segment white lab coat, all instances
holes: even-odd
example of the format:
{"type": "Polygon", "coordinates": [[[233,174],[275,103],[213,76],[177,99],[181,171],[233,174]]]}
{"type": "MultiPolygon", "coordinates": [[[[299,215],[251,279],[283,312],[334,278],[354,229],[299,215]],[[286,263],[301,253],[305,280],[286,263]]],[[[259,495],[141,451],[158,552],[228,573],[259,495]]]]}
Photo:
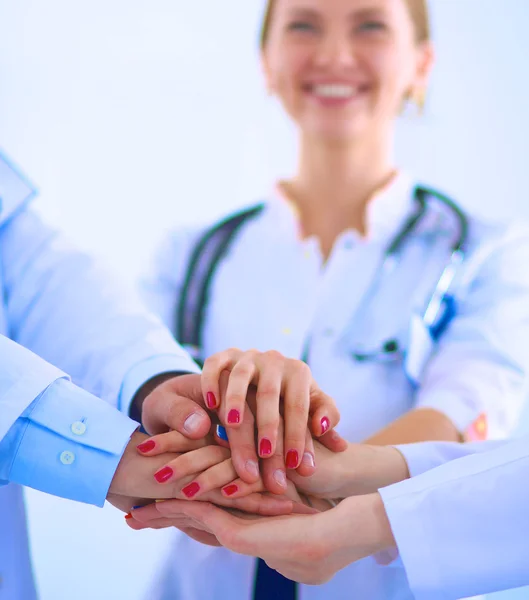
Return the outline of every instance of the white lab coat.
{"type": "MultiPolygon", "coordinates": [[[[204,331],[205,356],[229,347],[278,350],[287,356],[301,358],[306,340],[311,339],[309,363],[316,381],[335,399],[341,412],[340,433],[350,441],[363,441],[411,409],[429,406],[447,415],[461,432],[471,432],[479,415],[486,414],[489,437],[497,438],[510,434],[517,422],[527,389],[529,321],[529,238],[525,227],[490,225],[470,219],[469,250],[455,290],[459,312],[437,346],[432,349],[417,389],[404,373],[402,361],[386,363],[356,362],[349,354],[353,342],[377,348],[382,340],[401,335],[407,352],[422,351],[420,339],[407,335],[412,311],[423,309],[449,257],[447,239],[433,237],[426,231],[412,235],[396,268],[368,307],[363,306],[365,294],[381,262],[383,252],[412,209],[411,192],[414,182],[403,174],[368,206],[368,238],[364,241],[352,230],[341,235],[324,265],[316,239],[299,239],[297,219],[283,200],[273,193],[262,215],[245,224],[226,257],[221,262],[213,280],[204,331]]],[[[254,579],[255,560],[217,548],[205,547],[177,532],[173,548],[149,600],[190,599],[249,600],[254,579]]],[[[403,569],[397,565],[382,567],[370,558],[342,570],[330,583],[318,587],[300,586],[300,600],[350,600],[352,593],[357,600],[406,600],[412,597],[403,569]]],[[[148,303],[174,332],[177,301],[190,253],[201,230],[172,233],[161,248],[142,286],[148,303]]]]}
{"type": "Polygon", "coordinates": [[[448,444],[409,445],[400,447],[414,475],[435,466],[439,467],[380,491],[406,572],[410,586],[417,600],[455,600],[464,596],[492,592],[529,585],[528,557],[529,553],[529,436],[521,439],[507,442],[487,442],[455,446],[448,444]]]}

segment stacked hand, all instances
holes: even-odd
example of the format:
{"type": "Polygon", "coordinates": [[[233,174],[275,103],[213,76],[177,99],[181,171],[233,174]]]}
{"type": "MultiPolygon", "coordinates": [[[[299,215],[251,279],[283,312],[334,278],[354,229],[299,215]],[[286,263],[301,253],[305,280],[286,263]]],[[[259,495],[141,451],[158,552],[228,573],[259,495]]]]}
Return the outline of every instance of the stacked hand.
{"type": "Polygon", "coordinates": [[[350,539],[344,537],[343,512],[352,508],[352,502],[359,503],[360,524],[370,522],[364,512],[374,513],[378,495],[350,498],[334,510],[319,514],[333,505],[322,499],[335,500],[358,494],[367,494],[407,476],[406,464],[398,451],[391,448],[349,445],[334,431],[339,415],[333,400],[319,389],[305,363],[287,359],[274,352],[264,353],[230,350],[213,356],[206,361],[202,375],[184,375],[162,381],[144,398],[142,409],[142,423],[152,438],[136,432],[127,448],[110,488],[109,501],[126,512],[128,525],[134,529],[176,527],[200,542],[225,546],[239,552],[263,557],[274,568],[294,579],[311,583],[322,582],[351,562],[380,549],[370,538],[349,548],[350,539]],[[313,567],[320,550],[329,558],[321,572],[313,567]],[[152,503],[152,499],[168,501],[152,503]],[[299,519],[306,519],[300,528],[299,519]]]}
{"type": "Polygon", "coordinates": [[[135,434],[124,455],[110,488],[109,501],[125,510],[134,503],[145,504],[148,499],[177,498],[194,498],[259,514],[285,514],[302,508],[292,505],[292,501],[301,502],[293,485],[287,485],[285,464],[305,477],[314,473],[314,448],[311,434],[307,428],[309,419],[316,434],[334,451],[342,451],[347,445],[332,429],[340,419],[334,402],[317,387],[306,365],[274,353],[243,352],[232,350],[211,357],[205,364],[202,376],[190,375],[169,378],[160,382],[144,399],[142,407],[142,421],[145,429],[154,435],[150,438],[139,433],[135,434]],[[213,411],[214,420],[225,424],[229,443],[214,435],[216,427],[206,409],[213,411]],[[260,431],[259,456],[256,450],[255,433],[256,425],[260,431]],[[252,403],[251,407],[246,405],[247,398],[252,403]]]}

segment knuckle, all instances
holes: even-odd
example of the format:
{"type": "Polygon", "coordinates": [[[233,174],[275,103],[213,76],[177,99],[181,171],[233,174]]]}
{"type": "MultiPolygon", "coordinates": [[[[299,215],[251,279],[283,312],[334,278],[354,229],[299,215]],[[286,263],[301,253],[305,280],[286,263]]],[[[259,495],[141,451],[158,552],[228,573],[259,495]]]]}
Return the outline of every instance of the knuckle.
{"type": "Polygon", "coordinates": [[[288,421],[294,420],[296,424],[301,421],[307,421],[308,407],[304,403],[297,400],[295,400],[287,405],[286,410],[289,416],[288,421]]]}
{"type": "Polygon", "coordinates": [[[233,367],[232,371],[233,375],[240,376],[248,377],[252,374],[254,369],[254,365],[253,361],[246,359],[242,359],[233,367]]]}
{"type": "Polygon", "coordinates": [[[233,359],[234,358],[239,357],[244,354],[243,353],[239,348],[234,347],[231,347],[223,353],[225,354],[229,357],[233,359]]]}
{"type": "Polygon", "coordinates": [[[305,444],[305,442],[304,438],[300,438],[295,436],[292,436],[285,439],[285,445],[287,449],[294,448],[292,449],[304,448],[305,444]]]}
{"type": "Polygon", "coordinates": [[[186,417],[192,412],[196,412],[197,406],[192,402],[193,406],[189,406],[189,401],[185,400],[179,400],[181,401],[172,402],[168,410],[168,415],[169,423],[165,423],[174,428],[182,425],[186,417]]]}
{"type": "Polygon", "coordinates": [[[279,430],[280,424],[280,419],[278,414],[274,415],[270,415],[264,414],[266,415],[260,415],[258,420],[258,424],[260,429],[264,429],[276,432],[279,430]]]}
{"type": "Polygon", "coordinates": [[[246,395],[241,392],[237,391],[233,392],[230,392],[227,398],[228,401],[233,404],[238,405],[244,405],[246,401],[246,395]]]}
{"type": "Polygon", "coordinates": [[[252,458],[255,454],[255,445],[252,441],[254,440],[250,441],[241,440],[237,445],[237,447],[240,453],[241,454],[245,456],[252,456],[252,458]]]}
{"type": "Polygon", "coordinates": [[[280,394],[280,386],[275,382],[265,382],[259,386],[256,393],[256,399],[258,403],[263,402],[268,402],[279,398],[280,394]]]}
{"type": "Polygon", "coordinates": [[[203,369],[207,374],[213,371],[214,372],[220,369],[220,366],[224,361],[226,357],[225,352],[221,352],[210,356],[206,358],[204,362],[203,369]]]}
{"type": "Polygon", "coordinates": [[[267,350],[263,355],[264,358],[268,361],[275,363],[283,363],[287,360],[279,351],[275,350],[267,350]]]}
{"type": "Polygon", "coordinates": [[[173,468],[175,473],[176,477],[180,478],[188,475],[192,470],[192,461],[189,454],[184,454],[168,464],[173,468]]]}
{"type": "Polygon", "coordinates": [[[295,368],[301,378],[305,379],[310,380],[312,379],[312,373],[310,368],[307,363],[306,363],[302,361],[295,361],[295,368]]]}

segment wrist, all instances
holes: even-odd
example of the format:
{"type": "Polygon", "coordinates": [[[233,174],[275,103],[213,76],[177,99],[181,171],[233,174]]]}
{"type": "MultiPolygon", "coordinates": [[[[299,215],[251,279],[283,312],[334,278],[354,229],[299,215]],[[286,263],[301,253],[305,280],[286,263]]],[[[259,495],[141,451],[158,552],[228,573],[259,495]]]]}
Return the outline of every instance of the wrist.
{"type": "Polygon", "coordinates": [[[336,497],[345,498],[351,496],[371,494],[382,488],[409,478],[408,466],[404,457],[399,450],[391,446],[372,446],[364,444],[350,444],[348,449],[339,455],[340,476],[341,486],[336,497]]]}
{"type": "Polygon", "coordinates": [[[396,548],[396,544],[381,496],[377,493],[344,499],[335,510],[339,521],[342,525],[343,534],[341,540],[344,551],[355,554],[353,560],[357,560],[396,548]]]}

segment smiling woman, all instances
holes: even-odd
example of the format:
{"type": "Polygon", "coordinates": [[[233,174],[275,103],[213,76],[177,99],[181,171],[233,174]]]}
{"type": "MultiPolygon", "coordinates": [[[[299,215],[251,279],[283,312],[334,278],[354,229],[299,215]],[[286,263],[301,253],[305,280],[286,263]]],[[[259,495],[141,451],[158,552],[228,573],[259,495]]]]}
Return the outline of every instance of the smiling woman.
{"type": "MultiPolygon", "coordinates": [[[[529,333],[529,243],[526,231],[514,227],[485,224],[460,210],[455,203],[397,168],[393,145],[396,122],[405,102],[423,103],[434,56],[426,4],[418,0],[274,0],[267,5],[261,36],[260,58],[267,87],[296,126],[299,144],[298,166],[292,176],[277,182],[264,203],[195,229],[170,234],[145,281],[146,299],[198,359],[204,360],[227,348],[276,350],[287,357],[306,360],[318,385],[335,400],[341,415],[339,431],[347,441],[386,445],[432,440],[460,441],[477,437],[509,435],[518,422],[529,364],[525,341],[529,333]],[[457,278],[448,277],[457,261],[457,278]],[[432,306],[435,319],[428,317],[432,306]]],[[[222,548],[205,548],[179,535],[155,598],[258,600],[275,597],[288,600],[298,591],[304,600],[349,599],[352,589],[357,600],[407,600],[412,597],[404,572],[397,564],[385,569],[369,558],[349,566],[320,588],[298,587],[276,576],[262,561],[231,554],[222,548]]],[[[285,435],[283,452],[287,458],[295,448],[285,435]]],[[[227,397],[223,405],[233,406],[236,399],[227,397]]]]}
{"type": "Polygon", "coordinates": [[[320,133],[337,141],[352,141],[350,136],[359,137],[372,136],[376,131],[383,135],[387,135],[404,103],[411,100],[423,105],[427,80],[432,64],[432,48],[430,42],[430,28],[425,0],[409,0],[390,3],[383,0],[348,3],[331,2],[329,8],[322,12],[317,1],[288,1],[268,0],[260,38],[263,65],[269,90],[279,96],[285,108],[301,129],[305,136],[320,133]]]}

